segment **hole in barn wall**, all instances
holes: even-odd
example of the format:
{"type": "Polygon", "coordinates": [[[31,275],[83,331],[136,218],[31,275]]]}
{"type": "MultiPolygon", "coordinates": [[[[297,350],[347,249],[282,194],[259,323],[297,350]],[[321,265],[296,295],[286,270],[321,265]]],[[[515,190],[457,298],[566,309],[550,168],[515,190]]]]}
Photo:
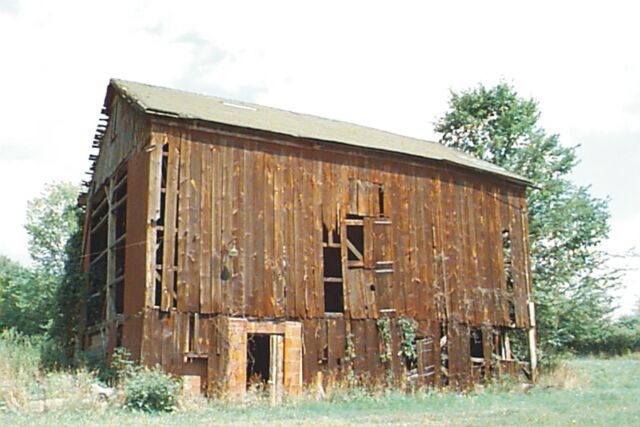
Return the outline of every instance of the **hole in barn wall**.
{"type": "Polygon", "coordinates": [[[470,353],[471,357],[476,358],[483,358],[484,356],[483,342],[482,331],[478,328],[471,328],[470,333],[470,353]]]}
{"type": "Polygon", "coordinates": [[[380,216],[384,216],[385,212],[384,211],[384,188],[382,185],[378,185],[378,198],[379,210],[379,214],[380,216]]]}
{"type": "Polygon", "coordinates": [[[325,313],[344,313],[343,283],[328,282],[325,281],[324,285],[325,301],[325,313]]]}
{"type": "Polygon", "coordinates": [[[330,313],[340,313],[344,312],[343,281],[342,268],[341,246],[336,231],[330,231],[323,225],[323,266],[324,294],[325,312],[330,313]]]}
{"type": "MultiPolygon", "coordinates": [[[[346,228],[346,232],[348,241],[352,244],[361,256],[364,252],[364,228],[363,223],[360,224],[348,224],[346,228]]],[[[358,255],[354,250],[348,249],[348,261],[362,261],[362,257],[358,255]]],[[[352,219],[359,220],[363,221],[363,217],[354,215],[348,215],[348,219],[352,219]]]]}
{"type": "Polygon", "coordinates": [[[323,267],[324,271],[323,276],[326,277],[338,278],[342,278],[342,266],[341,253],[340,248],[332,248],[324,247],[323,250],[323,261],[324,259],[323,267]]]}

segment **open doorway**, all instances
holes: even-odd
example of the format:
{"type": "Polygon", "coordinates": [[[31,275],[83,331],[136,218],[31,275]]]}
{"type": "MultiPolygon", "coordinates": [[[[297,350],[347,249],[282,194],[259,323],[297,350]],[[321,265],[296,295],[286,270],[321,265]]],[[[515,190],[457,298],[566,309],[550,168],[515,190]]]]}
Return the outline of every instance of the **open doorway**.
{"type": "Polygon", "coordinates": [[[265,389],[270,379],[270,335],[264,334],[248,334],[247,341],[247,389],[254,388],[258,388],[265,389]]]}
{"type": "Polygon", "coordinates": [[[284,337],[278,334],[256,333],[249,333],[247,336],[247,350],[246,389],[260,395],[269,396],[274,400],[279,400],[283,390],[283,349],[284,337]]]}

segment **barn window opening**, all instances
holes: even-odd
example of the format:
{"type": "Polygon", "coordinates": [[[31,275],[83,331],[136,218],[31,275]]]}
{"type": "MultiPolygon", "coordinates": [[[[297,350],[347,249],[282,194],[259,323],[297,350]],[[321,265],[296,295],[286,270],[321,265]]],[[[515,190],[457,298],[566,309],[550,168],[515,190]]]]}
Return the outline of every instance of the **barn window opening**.
{"type": "Polygon", "coordinates": [[[505,272],[510,272],[512,264],[512,247],[511,242],[510,233],[508,229],[503,229],[502,233],[503,256],[505,272]]]}
{"type": "Polygon", "coordinates": [[[247,389],[255,387],[263,390],[270,379],[270,335],[266,334],[249,334],[247,341],[247,376],[246,381],[247,389]]]}
{"type": "Polygon", "coordinates": [[[516,324],[516,318],[515,305],[513,297],[508,300],[508,305],[509,319],[512,324],[516,324]]]}
{"type": "Polygon", "coordinates": [[[115,304],[116,314],[123,314],[124,312],[124,280],[120,280],[116,283],[115,290],[115,299],[116,303],[115,304]]]}
{"type": "Polygon", "coordinates": [[[478,328],[471,328],[470,335],[470,356],[473,358],[480,359],[484,358],[483,340],[482,331],[478,328]]]}
{"type": "Polygon", "coordinates": [[[506,283],[506,287],[508,292],[513,292],[514,290],[514,284],[512,270],[511,268],[507,269],[506,269],[505,273],[506,283]]]}
{"type": "Polygon", "coordinates": [[[364,219],[362,216],[354,215],[348,215],[346,221],[346,235],[347,257],[347,268],[364,268],[364,250],[365,246],[364,227],[364,219]]]}
{"type": "Polygon", "coordinates": [[[197,318],[196,320],[197,313],[190,313],[188,316],[188,331],[187,352],[195,352],[196,348],[197,340],[196,326],[197,318]]]}
{"type": "Polygon", "coordinates": [[[384,208],[384,188],[382,185],[378,185],[378,200],[379,216],[384,216],[385,213],[384,208]]]}
{"type": "Polygon", "coordinates": [[[343,281],[342,269],[341,246],[337,231],[329,229],[323,224],[323,268],[324,292],[325,312],[332,313],[330,312],[340,313],[344,312],[343,281]]]}

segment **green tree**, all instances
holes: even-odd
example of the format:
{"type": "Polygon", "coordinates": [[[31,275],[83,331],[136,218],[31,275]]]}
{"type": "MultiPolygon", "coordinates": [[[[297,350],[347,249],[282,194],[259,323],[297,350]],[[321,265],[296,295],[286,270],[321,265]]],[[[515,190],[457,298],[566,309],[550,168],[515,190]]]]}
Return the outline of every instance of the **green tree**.
{"type": "Polygon", "coordinates": [[[41,195],[28,202],[27,213],[27,219],[25,227],[29,235],[29,253],[38,268],[45,273],[59,278],[64,274],[65,262],[65,248],[67,240],[78,230],[77,211],[77,199],[79,192],[79,186],[66,182],[45,185],[45,189],[41,195]]]}
{"type": "Polygon", "coordinates": [[[599,250],[599,243],[607,237],[609,216],[607,201],[592,197],[588,187],[577,186],[568,179],[568,175],[577,164],[576,147],[565,147],[560,144],[558,135],[548,134],[539,124],[540,113],[536,101],[520,97],[511,85],[501,83],[492,88],[478,87],[460,92],[452,92],[448,111],[436,123],[435,130],[442,134],[442,143],[472,154],[479,158],[496,164],[530,179],[536,186],[527,190],[530,227],[531,253],[539,340],[543,351],[552,352],[568,348],[580,350],[606,333],[607,316],[613,309],[610,290],[618,284],[618,273],[606,267],[606,254],[599,250]]]}
{"type": "Polygon", "coordinates": [[[71,364],[72,360],[77,330],[82,283],[81,264],[81,220],[82,212],[77,203],[79,187],[69,183],[62,182],[46,185],[41,195],[28,203],[26,228],[29,235],[29,251],[35,266],[34,271],[38,293],[37,298],[42,329],[46,335],[43,345],[42,361],[46,365],[50,366],[71,364]]]}
{"type": "Polygon", "coordinates": [[[0,329],[7,329],[12,328],[22,333],[30,335],[43,333],[43,324],[40,313],[42,307],[38,304],[41,300],[39,299],[37,281],[35,275],[30,269],[26,268],[4,256],[0,256],[0,329]]]}
{"type": "Polygon", "coordinates": [[[71,365],[74,361],[74,355],[79,348],[78,333],[82,292],[82,285],[84,281],[84,275],[82,271],[82,235],[81,224],[84,212],[80,209],[75,210],[77,227],[73,233],[68,239],[65,246],[65,261],[64,273],[57,284],[53,298],[53,302],[50,312],[51,318],[48,333],[52,346],[48,349],[48,356],[41,358],[49,365],[71,365]]]}
{"type": "MultiPolygon", "coordinates": [[[[26,229],[29,235],[29,251],[34,263],[32,268],[24,267],[4,257],[0,257],[0,328],[13,328],[25,334],[31,335],[48,333],[58,313],[60,304],[67,304],[62,294],[61,283],[70,275],[64,271],[72,250],[67,244],[72,236],[78,233],[79,227],[78,215],[79,211],[76,200],[79,191],[78,187],[68,183],[57,183],[46,186],[42,194],[28,203],[26,229]]],[[[76,243],[79,248],[79,238],[76,243]]]]}

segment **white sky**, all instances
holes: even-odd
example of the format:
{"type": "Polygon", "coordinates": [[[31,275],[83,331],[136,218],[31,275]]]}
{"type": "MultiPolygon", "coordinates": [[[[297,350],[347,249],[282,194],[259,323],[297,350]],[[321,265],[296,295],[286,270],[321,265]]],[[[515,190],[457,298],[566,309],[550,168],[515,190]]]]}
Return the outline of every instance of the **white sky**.
{"type": "MultiPolygon", "coordinates": [[[[610,198],[612,231],[605,249],[619,254],[640,245],[640,39],[639,11],[632,2],[536,2],[460,1],[439,2],[313,1],[72,1],[0,0],[0,204],[0,253],[28,263],[24,222],[26,201],[38,195],[45,183],[57,180],[81,181],[87,168],[91,142],[109,78],[116,77],[228,97],[367,125],[411,136],[436,140],[432,122],[446,110],[450,89],[465,89],[480,82],[490,86],[503,79],[515,85],[521,95],[538,99],[544,127],[551,133],[559,133],[564,145],[581,145],[578,152],[582,162],[573,177],[578,184],[591,185],[594,195],[610,198]]],[[[620,312],[629,311],[640,294],[640,257],[617,260],[618,265],[628,267],[620,312]]]]}

